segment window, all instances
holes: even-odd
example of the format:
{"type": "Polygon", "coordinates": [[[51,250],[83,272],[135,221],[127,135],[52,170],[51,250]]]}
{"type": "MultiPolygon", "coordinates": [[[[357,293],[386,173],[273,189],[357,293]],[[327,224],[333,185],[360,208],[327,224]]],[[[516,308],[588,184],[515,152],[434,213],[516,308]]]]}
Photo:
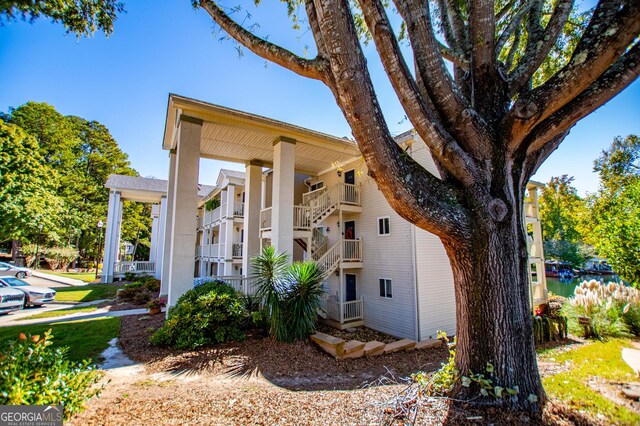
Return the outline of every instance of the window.
{"type": "Polygon", "coordinates": [[[390,219],[387,215],[387,217],[382,217],[378,218],[378,235],[389,235],[390,233],[390,219]]]}
{"type": "Polygon", "coordinates": [[[310,190],[311,192],[322,188],[324,187],[324,185],[322,181],[315,183],[310,186],[310,190]]]}
{"type": "Polygon", "coordinates": [[[390,279],[385,278],[381,278],[379,279],[380,291],[380,297],[391,298],[392,298],[392,280],[390,279]]]}

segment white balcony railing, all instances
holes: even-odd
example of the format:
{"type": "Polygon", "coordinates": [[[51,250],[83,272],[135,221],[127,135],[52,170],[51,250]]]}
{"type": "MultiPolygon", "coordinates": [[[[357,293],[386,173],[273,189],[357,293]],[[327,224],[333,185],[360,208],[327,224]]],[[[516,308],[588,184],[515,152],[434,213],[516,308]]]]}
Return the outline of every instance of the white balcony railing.
{"type": "Polygon", "coordinates": [[[294,206],[294,224],[293,222],[294,229],[309,229],[311,226],[310,208],[306,206],[294,206]]]}
{"type": "Polygon", "coordinates": [[[234,205],[234,217],[243,217],[244,215],[244,203],[240,202],[235,202],[234,205]]]}
{"type": "Polygon", "coordinates": [[[153,274],[155,271],[155,261],[123,261],[119,262],[114,262],[114,274],[134,273],[137,274],[153,274]]]}
{"type": "Polygon", "coordinates": [[[323,187],[306,193],[303,193],[302,198],[303,204],[308,205],[311,200],[314,199],[323,193],[326,192],[327,188],[323,187]]]}
{"type": "Polygon", "coordinates": [[[258,285],[259,277],[255,276],[233,275],[229,276],[213,276],[210,278],[222,281],[241,293],[246,294],[252,295],[256,294],[258,285]]]}
{"type": "Polygon", "coordinates": [[[260,229],[263,230],[271,229],[272,219],[272,208],[270,207],[265,209],[261,210],[260,215],[260,229]]]}
{"type": "Polygon", "coordinates": [[[234,258],[241,257],[242,257],[243,244],[241,243],[233,243],[232,251],[232,255],[234,258]]]}
{"type": "Polygon", "coordinates": [[[363,312],[363,299],[361,298],[357,300],[340,303],[333,298],[330,298],[325,301],[325,311],[330,318],[341,323],[352,321],[361,320],[364,318],[363,312]]]}
{"type": "Polygon", "coordinates": [[[209,257],[214,258],[219,258],[220,245],[221,244],[218,243],[210,245],[210,248],[209,257]]]}
{"type": "Polygon", "coordinates": [[[343,240],[343,246],[342,261],[347,262],[362,262],[362,244],[361,240],[343,240]]]}

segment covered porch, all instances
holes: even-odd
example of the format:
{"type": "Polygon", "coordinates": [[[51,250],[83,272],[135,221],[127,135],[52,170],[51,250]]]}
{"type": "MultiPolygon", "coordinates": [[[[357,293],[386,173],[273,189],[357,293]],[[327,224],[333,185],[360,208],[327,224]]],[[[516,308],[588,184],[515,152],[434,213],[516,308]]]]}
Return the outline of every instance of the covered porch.
{"type": "Polygon", "coordinates": [[[141,274],[148,274],[160,279],[159,267],[162,263],[164,220],[166,213],[166,192],[167,184],[166,180],[111,174],[108,179],[105,186],[109,189],[109,198],[104,247],[104,253],[101,283],[108,283],[124,277],[126,273],[141,274]],[[151,214],[152,220],[150,255],[148,261],[125,261],[120,259],[119,252],[121,233],[123,205],[124,201],[130,201],[152,204],[151,214]]]}
{"type": "MultiPolygon", "coordinates": [[[[172,94],[169,98],[163,148],[170,152],[170,174],[168,190],[169,220],[166,232],[167,238],[165,253],[170,253],[163,266],[163,291],[166,280],[169,307],[173,305],[182,294],[193,286],[194,250],[198,225],[195,220],[197,206],[194,195],[199,168],[199,159],[204,158],[243,164],[245,168],[244,203],[234,206],[232,215],[235,220],[242,220],[244,232],[243,242],[233,249],[233,259],[241,253],[243,277],[252,277],[251,259],[259,253],[263,244],[261,231],[268,231],[269,242],[277,251],[287,253],[293,260],[295,239],[307,239],[306,256],[311,257],[312,213],[310,206],[301,206],[294,198],[300,197],[300,176],[312,177],[334,169],[336,165],[353,160],[360,155],[356,145],[353,141],[324,134],[267,118],[172,94]],[[265,170],[269,170],[269,184],[265,185],[265,170]],[[193,225],[182,223],[194,216],[193,225]],[[268,230],[264,227],[263,220],[269,220],[268,230]],[[188,250],[190,256],[180,255],[188,250]]],[[[203,223],[221,220],[221,210],[204,219],[203,223]]],[[[216,256],[216,247],[202,248],[210,255],[216,256]]]]}

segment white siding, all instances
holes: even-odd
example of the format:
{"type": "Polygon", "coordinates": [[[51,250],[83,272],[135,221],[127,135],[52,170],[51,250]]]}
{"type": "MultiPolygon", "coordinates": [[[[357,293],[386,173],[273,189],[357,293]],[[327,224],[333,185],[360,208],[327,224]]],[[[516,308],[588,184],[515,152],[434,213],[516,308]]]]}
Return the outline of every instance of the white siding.
{"type": "MultiPolygon", "coordinates": [[[[453,277],[448,257],[443,246],[438,237],[415,226],[415,251],[418,289],[420,340],[435,338],[438,330],[443,330],[449,335],[455,334],[456,324],[455,314],[456,310],[453,277]]],[[[426,145],[416,136],[411,151],[414,159],[435,175],[439,176],[438,172],[426,145]]]]}
{"type": "MultiPolygon", "coordinates": [[[[345,269],[344,273],[356,274],[357,298],[363,297],[365,323],[367,327],[399,337],[416,339],[415,323],[416,319],[414,274],[411,245],[411,225],[395,213],[388,204],[372,179],[367,176],[366,167],[362,160],[342,167],[345,172],[355,168],[356,174],[356,184],[361,184],[362,213],[343,213],[343,221],[356,220],[356,238],[363,239],[363,269],[345,269]],[[379,297],[379,278],[391,278],[393,285],[393,299],[379,297]],[[386,236],[377,236],[377,218],[381,216],[389,216],[391,233],[386,236]]],[[[333,244],[343,236],[343,226],[338,227],[338,213],[336,212],[325,220],[323,224],[331,230],[327,233],[329,244],[333,244]]],[[[338,182],[343,182],[345,176],[338,177],[335,170],[313,179],[312,183],[320,180],[324,182],[325,187],[330,188],[338,182]]],[[[333,295],[338,289],[339,280],[334,274],[328,281],[328,292],[333,295]]]]}

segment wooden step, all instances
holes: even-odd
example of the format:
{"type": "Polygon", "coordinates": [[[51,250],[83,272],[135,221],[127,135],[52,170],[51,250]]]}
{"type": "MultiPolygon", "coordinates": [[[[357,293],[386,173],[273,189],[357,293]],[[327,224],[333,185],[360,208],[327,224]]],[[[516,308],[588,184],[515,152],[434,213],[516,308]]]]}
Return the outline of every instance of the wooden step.
{"type": "Polygon", "coordinates": [[[344,356],[344,351],[345,341],[341,339],[322,333],[316,333],[310,337],[312,341],[318,345],[322,349],[326,352],[335,357],[344,356]]]}
{"type": "Polygon", "coordinates": [[[417,342],[415,348],[417,350],[435,348],[442,346],[443,342],[442,340],[438,339],[428,339],[428,340],[417,342]]]}
{"type": "Polygon", "coordinates": [[[416,342],[412,340],[408,339],[403,339],[392,343],[386,344],[384,350],[385,354],[399,351],[404,350],[412,350],[416,347],[416,342]]]}
{"type": "Polygon", "coordinates": [[[344,348],[344,352],[342,356],[336,357],[340,359],[349,358],[359,358],[364,356],[364,351],[365,343],[355,340],[351,340],[345,344],[344,348]]]}
{"type": "Polygon", "coordinates": [[[384,350],[386,345],[384,343],[377,341],[370,341],[365,344],[364,351],[364,355],[368,357],[380,355],[384,353],[384,350]]]}
{"type": "Polygon", "coordinates": [[[357,340],[351,340],[344,345],[344,354],[348,354],[365,348],[365,343],[357,340]]]}

